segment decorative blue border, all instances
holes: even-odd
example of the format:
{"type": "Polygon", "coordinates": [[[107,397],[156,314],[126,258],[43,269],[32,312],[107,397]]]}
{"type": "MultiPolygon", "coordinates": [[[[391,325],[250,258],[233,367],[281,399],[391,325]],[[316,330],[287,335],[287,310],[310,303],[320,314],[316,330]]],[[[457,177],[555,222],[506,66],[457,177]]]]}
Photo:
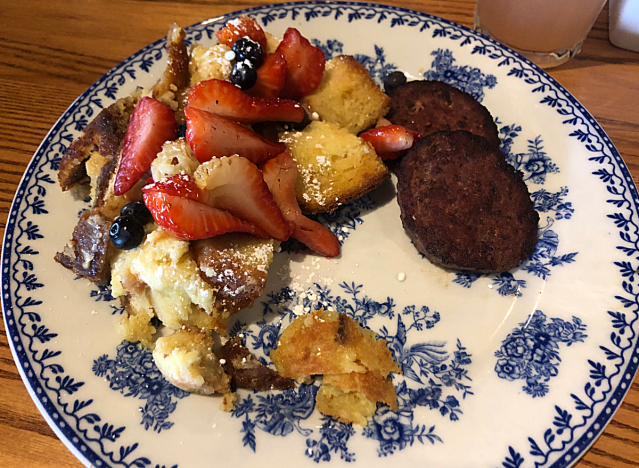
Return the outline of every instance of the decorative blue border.
{"type": "MultiPolygon", "coordinates": [[[[131,56],[98,80],[74,102],[54,126],[36,152],[19,185],[6,226],[2,262],[3,313],[12,351],[23,379],[37,398],[36,402],[51,425],[69,448],[86,462],[101,467],[113,463],[123,466],[148,466],[150,460],[127,462],[115,460],[99,440],[101,455],[80,440],[83,431],[70,426],[64,416],[72,416],[77,427],[79,422],[73,410],[61,404],[62,414],[48,396],[48,392],[56,393],[73,388],[73,382],[60,380],[58,388],[45,387],[34,374],[32,362],[39,366],[51,366],[43,362],[53,356],[37,356],[31,344],[38,333],[44,339],[36,318],[24,309],[35,304],[21,301],[22,286],[27,291],[40,287],[35,275],[25,273],[22,279],[17,278],[17,265],[22,264],[26,270],[29,260],[24,255],[32,255],[31,246],[17,253],[17,246],[24,246],[20,241],[26,233],[29,240],[38,242],[37,226],[32,226],[30,221],[23,226],[28,208],[35,213],[46,213],[41,193],[52,180],[41,173],[45,163],[56,170],[61,150],[55,153],[54,147],[63,148],[73,137],[63,126],[70,117],[76,117],[76,130],[92,116],[92,104],[102,108],[102,103],[94,96],[102,90],[106,98],[115,99],[113,87],[124,83],[125,77],[135,78],[134,64],[143,70],[151,64],[163,46],[164,39],[160,39],[131,56]],[[17,286],[15,290],[16,304],[22,331],[18,327],[10,292],[11,278],[17,286]],[[31,317],[34,334],[25,333],[24,317],[31,317]],[[26,197],[32,197],[30,204],[18,211],[26,197]],[[29,337],[29,345],[24,345],[23,336],[29,337]]],[[[619,154],[601,128],[581,104],[550,76],[511,50],[460,25],[422,13],[396,7],[354,2],[302,2],[252,8],[221,17],[215,23],[197,24],[187,28],[192,39],[206,33],[211,36],[211,26],[241,14],[252,14],[266,24],[272,19],[298,16],[303,9],[306,21],[316,17],[347,14],[349,22],[363,20],[390,21],[390,27],[419,27],[420,31],[431,30],[433,37],[446,37],[460,42],[460,46],[474,45],[473,53],[487,56],[502,66],[511,67],[509,75],[523,80],[543,97],[540,102],[553,108],[566,118],[564,124],[575,127],[570,136],[578,139],[594,155],[589,159],[603,166],[593,173],[601,178],[612,198],[607,200],[620,211],[609,216],[619,230],[622,245],[617,247],[629,256],[639,253],[639,226],[636,219],[639,197],[628,170],[619,154]]],[[[630,319],[624,314],[612,317],[612,326],[618,331],[611,334],[612,347],[601,348],[609,364],[614,363],[614,371],[608,372],[602,363],[591,363],[591,381],[584,388],[585,398],[575,395],[576,411],[585,412],[580,423],[571,424],[571,414],[559,407],[552,427],[545,432],[541,446],[530,437],[531,455],[540,459],[534,466],[545,466],[556,453],[562,454],[551,466],[558,468],[570,466],[594,441],[609,421],[628,390],[639,365],[639,348],[634,327],[639,319],[639,299],[634,276],[628,273],[632,262],[616,262],[624,279],[622,286],[626,292],[626,296],[617,296],[628,313],[634,315],[630,319]],[[574,441],[575,430],[586,426],[585,434],[574,441]],[[620,383],[613,389],[612,380],[621,374],[620,383]],[[599,413],[595,414],[595,407],[603,404],[599,413]]],[[[510,446],[506,462],[519,468],[525,459],[510,446]]]]}

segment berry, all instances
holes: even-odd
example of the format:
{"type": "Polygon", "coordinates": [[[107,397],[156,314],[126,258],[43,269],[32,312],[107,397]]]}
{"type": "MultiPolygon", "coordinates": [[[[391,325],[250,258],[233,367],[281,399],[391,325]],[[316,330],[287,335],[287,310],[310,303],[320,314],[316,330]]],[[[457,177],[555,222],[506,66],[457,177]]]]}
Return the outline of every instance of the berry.
{"type": "Polygon", "coordinates": [[[215,114],[243,124],[252,124],[264,121],[302,121],[304,114],[303,108],[295,101],[276,98],[259,98],[251,97],[228,81],[217,80],[213,79],[201,82],[191,88],[189,93],[188,106],[215,114]]]}
{"type": "Polygon", "coordinates": [[[263,52],[260,44],[247,37],[244,37],[239,39],[233,44],[232,49],[238,60],[249,60],[255,67],[259,67],[262,63],[263,59],[263,52]]]}
{"type": "Polygon", "coordinates": [[[253,131],[245,126],[211,113],[195,108],[188,107],[184,110],[187,121],[187,140],[196,158],[202,163],[216,157],[230,156],[237,154],[256,164],[260,164],[284,151],[286,147],[283,143],[274,143],[258,135],[253,131]]]}
{"type": "Polygon", "coordinates": [[[177,137],[180,138],[185,138],[186,130],[186,123],[185,121],[180,124],[179,125],[177,131],[177,137]]]}
{"type": "Polygon", "coordinates": [[[129,216],[134,218],[139,221],[142,225],[146,225],[148,223],[153,220],[151,213],[142,201],[135,201],[127,204],[123,207],[120,213],[120,216],[129,216]]]}
{"type": "Polygon", "coordinates": [[[122,195],[131,189],[150,168],[152,162],[161,150],[164,143],[169,140],[174,140],[177,135],[177,126],[174,115],[170,108],[155,99],[149,97],[145,97],[140,100],[135,108],[128,125],[124,140],[120,165],[114,183],[114,195],[122,195]]]}
{"type": "Polygon", "coordinates": [[[299,122],[288,121],[286,122],[282,122],[283,127],[288,130],[289,128],[298,131],[300,131],[307,127],[311,122],[311,120],[306,110],[303,108],[304,114],[303,119],[299,122]]]}
{"type": "Polygon", "coordinates": [[[220,43],[227,45],[228,47],[232,47],[235,42],[241,38],[247,37],[256,42],[260,45],[263,51],[265,51],[267,45],[266,36],[263,30],[255,20],[247,16],[242,16],[229,21],[226,26],[216,33],[216,36],[220,43]]]}
{"type": "Polygon", "coordinates": [[[325,66],[325,57],[324,52],[320,49],[311,45],[309,41],[301,35],[297,29],[288,27],[275,53],[283,56],[286,61],[286,72],[285,83],[280,94],[281,97],[297,100],[315,90],[319,85],[322,79],[325,66]]]}
{"type": "Polygon", "coordinates": [[[120,216],[115,218],[109,230],[109,236],[113,245],[119,249],[124,250],[129,250],[138,247],[141,243],[144,237],[145,233],[143,225],[137,220],[130,216],[120,216]]]}
{"type": "Polygon", "coordinates": [[[262,169],[264,180],[272,193],[275,201],[288,225],[291,232],[291,236],[298,240],[317,253],[329,257],[334,257],[340,254],[340,243],[334,233],[324,226],[302,215],[295,194],[295,184],[297,176],[297,168],[295,162],[288,153],[283,153],[266,162],[262,169]]]}
{"type": "Polygon", "coordinates": [[[246,90],[254,86],[257,80],[257,72],[253,64],[247,60],[240,61],[237,61],[234,65],[230,75],[230,79],[231,83],[237,86],[242,90],[246,90]]]}
{"type": "Polygon", "coordinates": [[[388,93],[399,86],[405,84],[407,80],[403,72],[399,71],[394,71],[386,76],[383,81],[384,85],[384,89],[386,93],[388,93]]]}
{"type": "Polygon", "coordinates": [[[371,129],[361,134],[360,137],[371,144],[379,157],[383,160],[395,159],[403,154],[412,147],[414,143],[421,139],[421,135],[415,132],[398,125],[389,125],[371,129]]]}
{"type": "Polygon", "coordinates": [[[213,159],[200,169],[205,175],[198,181],[206,184],[203,190],[208,197],[202,203],[227,211],[241,219],[250,222],[267,233],[273,238],[282,241],[288,240],[289,230],[280,210],[274,200],[273,196],[263,178],[262,173],[255,164],[244,158],[237,156],[232,156],[228,158],[213,159]]]}
{"type": "Polygon", "coordinates": [[[247,94],[257,97],[270,98],[274,98],[278,96],[285,83],[286,73],[286,61],[281,55],[273,53],[269,55],[264,62],[262,66],[257,69],[257,80],[255,85],[247,91],[247,94]]]}
{"type": "Polygon", "coordinates": [[[168,180],[149,185],[143,189],[145,203],[148,207],[158,225],[176,237],[187,240],[203,239],[230,232],[247,232],[263,238],[268,237],[264,232],[250,223],[243,221],[227,212],[204,204],[190,197],[192,187],[186,187],[184,191],[188,196],[175,194],[182,192],[181,184],[185,182],[195,187],[194,182],[188,176],[184,177],[174,176],[168,180]]]}

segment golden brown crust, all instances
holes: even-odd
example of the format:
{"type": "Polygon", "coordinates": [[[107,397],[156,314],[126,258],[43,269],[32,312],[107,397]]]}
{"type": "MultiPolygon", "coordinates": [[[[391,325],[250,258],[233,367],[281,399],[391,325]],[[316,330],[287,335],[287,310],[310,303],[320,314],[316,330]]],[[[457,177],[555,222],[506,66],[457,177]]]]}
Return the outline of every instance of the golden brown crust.
{"type": "Polygon", "coordinates": [[[382,92],[370,76],[365,67],[352,56],[348,55],[340,55],[327,62],[325,72],[322,81],[317,89],[312,93],[302,98],[300,102],[311,113],[316,111],[322,120],[338,124],[352,133],[357,134],[375,124],[379,118],[384,116],[390,108],[390,98],[382,92]]]}
{"type": "Polygon", "coordinates": [[[184,116],[183,112],[190,79],[189,64],[189,55],[185,41],[186,33],[181,27],[174,23],[170,28],[167,37],[166,49],[167,55],[167,65],[160,80],[152,87],[152,93],[154,98],[159,100],[170,106],[174,112],[178,124],[184,122],[184,116]]]}
{"type": "Polygon", "coordinates": [[[328,375],[324,376],[322,385],[330,385],[345,392],[358,392],[363,394],[367,399],[385,404],[395,411],[398,409],[397,396],[393,385],[389,378],[384,378],[380,375],[374,372],[358,373],[353,372],[348,374],[328,375]]]}
{"type": "Polygon", "coordinates": [[[64,154],[61,160],[58,173],[58,178],[61,189],[65,191],[82,182],[87,176],[85,164],[93,151],[98,151],[100,155],[110,159],[118,155],[121,149],[128,123],[135,105],[135,99],[130,97],[120,99],[100,112],[85,128],[83,134],[71,144],[64,154]]]}
{"type": "Polygon", "coordinates": [[[305,380],[310,376],[321,374],[347,374],[351,372],[364,373],[370,371],[374,371],[385,377],[391,372],[400,372],[393,358],[384,339],[377,340],[375,333],[360,326],[358,322],[344,314],[320,309],[297,318],[285,329],[278,342],[278,348],[272,351],[270,355],[280,375],[300,381],[305,380]]]}
{"type": "Polygon", "coordinates": [[[268,275],[268,268],[273,258],[273,249],[274,241],[270,240],[259,239],[247,234],[239,233],[230,233],[212,238],[196,241],[191,244],[191,249],[203,279],[215,289],[216,295],[215,307],[219,313],[218,317],[221,327],[225,325],[231,315],[244,309],[252,307],[254,303],[261,295],[265,288],[268,275]]]}

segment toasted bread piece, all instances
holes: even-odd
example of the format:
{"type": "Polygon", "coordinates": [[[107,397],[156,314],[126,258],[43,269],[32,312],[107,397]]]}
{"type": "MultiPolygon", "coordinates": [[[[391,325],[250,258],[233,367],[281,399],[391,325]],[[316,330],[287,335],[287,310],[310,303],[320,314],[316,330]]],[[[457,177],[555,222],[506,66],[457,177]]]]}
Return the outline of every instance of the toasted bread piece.
{"type": "Polygon", "coordinates": [[[327,62],[322,80],[318,88],[310,94],[302,98],[300,102],[306,108],[309,113],[316,112],[322,120],[338,124],[347,129],[352,133],[357,134],[372,126],[389,111],[390,103],[390,98],[379,89],[364,66],[359,63],[352,55],[340,55],[327,62]]]}
{"type": "Polygon", "coordinates": [[[294,388],[293,382],[289,379],[283,378],[274,370],[266,366],[253,356],[247,348],[242,345],[242,340],[237,336],[228,340],[221,348],[220,354],[224,362],[222,363],[226,372],[231,376],[233,382],[237,388],[260,390],[269,390],[276,389],[281,390],[294,388]]]}
{"type": "Polygon", "coordinates": [[[194,327],[189,327],[178,330],[171,335],[160,338],[156,341],[153,356],[156,366],[168,381],[179,388],[186,391],[204,394],[221,393],[230,393],[230,378],[225,372],[217,357],[212,350],[214,342],[210,334],[194,327]]]}
{"type": "Polygon", "coordinates": [[[271,351],[270,355],[280,375],[300,381],[306,381],[310,376],[320,374],[341,374],[375,372],[386,378],[390,372],[400,372],[383,338],[377,341],[375,333],[360,326],[358,322],[344,314],[320,309],[297,318],[285,329],[280,338],[277,349],[271,351]]]}
{"type": "MultiPolygon", "coordinates": [[[[207,329],[216,328],[217,311],[214,306],[215,290],[200,277],[199,269],[189,250],[189,242],[178,239],[159,229],[149,233],[140,247],[127,251],[120,251],[112,265],[111,280],[112,293],[113,297],[128,296],[130,304],[134,306],[144,302],[141,296],[148,295],[148,300],[158,318],[169,328],[178,329],[185,325],[192,325],[207,329]]],[[[140,311],[135,308],[127,311],[129,315],[137,315],[140,311]]],[[[143,313],[148,315],[144,306],[143,313]]]]}
{"type": "Polygon", "coordinates": [[[185,42],[186,32],[175,23],[170,26],[166,42],[167,62],[167,66],[161,78],[152,88],[152,97],[167,105],[175,112],[178,122],[184,119],[183,112],[183,106],[180,110],[180,103],[177,97],[180,96],[180,91],[189,86],[189,56],[185,42]]]}
{"type": "Polygon", "coordinates": [[[201,81],[212,79],[228,80],[233,66],[232,62],[225,58],[225,54],[231,50],[228,46],[221,44],[208,48],[198,44],[192,48],[189,64],[190,82],[190,86],[193,86],[201,81]]]}
{"type": "Polygon", "coordinates": [[[316,121],[308,125],[303,131],[282,133],[281,140],[287,145],[287,150],[296,162],[299,176],[296,183],[296,195],[300,206],[304,211],[312,213],[325,212],[332,212],[341,205],[358,198],[377,187],[390,176],[386,167],[368,143],[333,123],[316,121]]]}
{"type": "Polygon", "coordinates": [[[91,157],[93,152],[97,152],[105,158],[109,160],[119,155],[123,142],[129,120],[133,112],[137,99],[133,97],[127,97],[118,100],[108,107],[104,109],[86,126],[82,135],[73,141],[62,157],[59,167],[58,176],[59,184],[64,192],[71,188],[87,181],[86,161],[91,157]]]}
{"type": "MultiPolygon", "coordinates": [[[[216,293],[215,306],[220,324],[224,327],[231,315],[244,309],[252,307],[256,299],[260,297],[266,285],[268,274],[268,268],[272,261],[275,241],[271,239],[260,239],[245,233],[229,233],[215,237],[193,242],[191,248],[202,277],[213,289],[216,293]]],[[[224,330],[218,330],[224,334],[224,330]]]]}
{"type": "Polygon", "coordinates": [[[384,378],[375,372],[359,373],[353,372],[349,374],[325,375],[316,397],[316,408],[322,413],[334,417],[344,423],[355,423],[366,427],[368,417],[372,417],[377,407],[376,403],[380,402],[386,404],[396,411],[398,407],[395,390],[389,378],[384,378]]]}
{"type": "Polygon", "coordinates": [[[100,210],[95,208],[83,213],[74,229],[71,241],[65,246],[62,252],[55,253],[55,260],[78,275],[85,277],[95,282],[100,282],[108,278],[108,235],[112,219],[103,215],[100,210]]]}
{"type": "Polygon", "coordinates": [[[167,141],[163,146],[161,151],[153,161],[151,165],[151,173],[154,181],[156,182],[164,178],[180,174],[192,175],[200,164],[193,155],[190,147],[184,138],[180,138],[175,141],[167,141]]]}

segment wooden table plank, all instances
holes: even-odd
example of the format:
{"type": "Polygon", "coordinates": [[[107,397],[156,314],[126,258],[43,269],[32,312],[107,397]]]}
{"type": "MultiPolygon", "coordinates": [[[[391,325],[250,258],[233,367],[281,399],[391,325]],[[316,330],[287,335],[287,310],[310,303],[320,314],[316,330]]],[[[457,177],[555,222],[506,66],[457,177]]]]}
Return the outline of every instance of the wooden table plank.
{"type": "MultiPolygon", "coordinates": [[[[175,22],[186,25],[241,8],[268,3],[197,0],[179,2],[131,0],[88,0],[83,2],[35,0],[24,0],[20,2],[4,2],[0,14],[0,117],[0,228],[4,228],[12,196],[27,164],[38,145],[55,122],[76,97],[113,66],[145,45],[164,36],[168,24],[175,22]]],[[[550,73],[582,102],[602,125],[626,161],[635,180],[639,182],[639,54],[616,48],[609,43],[607,36],[607,16],[604,10],[584,45],[581,55],[550,73]]],[[[9,350],[3,323],[0,329],[0,467],[81,467],[81,463],[63,446],[38,412],[21,381],[9,350]]],[[[639,466],[639,378],[635,381],[611,424],[576,467],[613,468],[639,466]]],[[[423,11],[471,26],[475,0],[398,0],[387,3],[423,11]]]]}

